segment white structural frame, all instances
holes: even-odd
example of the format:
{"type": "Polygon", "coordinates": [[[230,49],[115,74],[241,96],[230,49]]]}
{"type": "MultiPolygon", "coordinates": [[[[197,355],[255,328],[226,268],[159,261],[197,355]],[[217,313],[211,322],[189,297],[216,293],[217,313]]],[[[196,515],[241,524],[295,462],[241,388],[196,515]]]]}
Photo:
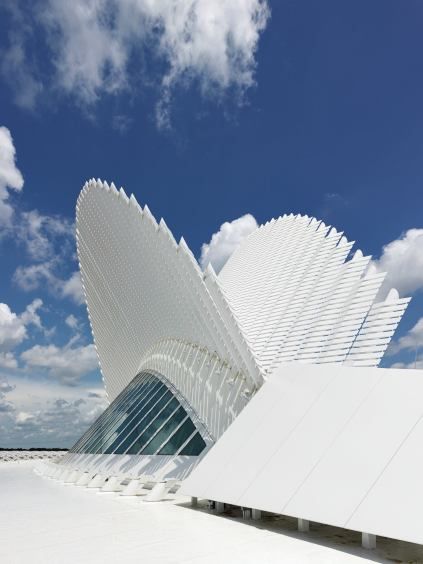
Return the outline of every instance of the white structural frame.
{"type": "Polygon", "coordinates": [[[147,206],[141,207],[134,196],[98,180],[89,180],[82,189],[77,204],[77,248],[88,313],[106,391],[111,402],[130,385],[137,373],[157,374],[180,400],[206,441],[206,448],[197,456],[71,453],[65,457],[59,470],[49,467],[50,476],[70,482],[135,495],[146,481],[156,483],[149,500],[157,500],[177,481],[182,483],[182,491],[196,500],[201,496],[214,501],[215,512],[223,512],[227,503],[242,506],[245,515],[259,520],[262,510],[283,513],[298,518],[299,529],[306,532],[312,520],[363,531],[363,542],[370,548],[380,534],[422,543],[423,537],[417,516],[423,495],[415,470],[422,462],[416,443],[423,431],[422,372],[376,369],[410,300],[399,297],[397,290],[384,291],[384,275],[369,267],[371,258],[356,250],[343,233],[317,219],[300,215],[286,215],[262,225],[240,244],[217,276],[210,264],[203,272],[182,237],[178,244],[162,218],[158,223],[147,206]],[[413,490],[416,494],[407,518],[393,516],[393,504],[404,509],[413,490]],[[401,421],[395,424],[391,418],[396,409],[401,421]]]}

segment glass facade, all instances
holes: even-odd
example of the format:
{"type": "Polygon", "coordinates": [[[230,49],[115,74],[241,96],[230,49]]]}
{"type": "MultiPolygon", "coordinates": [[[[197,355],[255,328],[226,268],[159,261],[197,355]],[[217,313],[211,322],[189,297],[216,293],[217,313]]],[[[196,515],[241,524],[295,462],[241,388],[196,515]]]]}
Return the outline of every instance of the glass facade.
{"type": "Polygon", "coordinates": [[[160,378],[147,370],[137,375],[73,447],[70,451],[75,453],[108,454],[176,455],[198,456],[207,445],[195,425],[178,399],[160,378]]]}

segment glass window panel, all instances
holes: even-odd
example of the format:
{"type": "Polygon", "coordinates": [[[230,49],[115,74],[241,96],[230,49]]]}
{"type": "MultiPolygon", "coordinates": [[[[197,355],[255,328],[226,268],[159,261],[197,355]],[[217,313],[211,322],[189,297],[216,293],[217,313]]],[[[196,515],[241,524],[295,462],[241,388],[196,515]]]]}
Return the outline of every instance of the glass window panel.
{"type": "Polygon", "coordinates": [[[134,414],[130,424],[125,429],[119,433],[111,444],[110,443],[106,450],[106,454],[112,454],[110,453],[120,454],[124,453],[126,448],[132,444],[133,442],[143,430],[145,426],[144,420],[148,418],[150,411],[154,412],[156,403],[161,406],[169,400],[171,396],[165,385],[159,382],[159,387],[155,390],[153,395],[147,396],[146,401],[138,412],[134,414]]]}
{"type": "Polygon", "coordinates": [[[143,437],[146,429],[162,410],[172,399],[172,393],[168,389],[160,400],[153,405],[148,413],[144,415],[140,422],[137,426],[119,446],[113,452],[117,454],[121,454],[125,453],[130,454],[134,454],[133,449],[137,450],[136,454],[144,444],[143,437]]]}
{"type": "Polygon", "coordinates": [[[77,442],[71,450],[71,452],[82,452],[84,447],[92,437],[95,432],[103,425],[105,421],[110,415],[110,410],[112,410],[113,406],[117,405],[124,401],[126,397],[132,390],[135,385],[133,380],[132,383],[124,390],[119,395],[110,405],[97,419],[91,426],[88,430],[77,442]]]}
{"type": "Polygon", "coordinates": [[[194,456],[200,454],[206,445],[200,434],[196,430],[195,425],[172,392],[159,378],[148,370],[137,375],[132,381],[97,419],[72,448],[71,452],[107,453],[152,455],[156,454],[165,455],[177,454],[180,449],[180,454],[194,456]]]}
{"type": "Polygon", "coordinates": [[[182,450],[178,455],[197,456],[202,452],[206,445],[201,435],[197,432],[194,436],[182,450]]]}
{"type": "Polygon", "coordinates": [[[171,455],[176,454],[185,442],[189,439],[196,429],[195,426],[189,417],[176,431],[169,439],[166,444],[162,447],[158,453],[160,455],[171,455]]]}
{"type": "Polygon", "coordinates": [[[89,447],[101,431],[117,410],[127,403],[136,391],[137,389],[137,383],[141,380],[146,378],[146,374],[139,378],[135,378],[127,388],[121,392],[118,396],[95,422],[84,436],[84,440],[79,442],[77,449],[78,452],[86,452],[89,447]]]}
{"type": "Polygon", "coordinates": [[[85,452],[95,453],[99,453],[104,450],[103,446],[109,435],[113,430],[116,424],[119,424],[122,420],[126,418],[128,410],[132,409],[137,403],[140,398],[150,389],[150,385],[154,385],[154,380],[142,382],[136,389],[134,394],[131,393],[130,395],[124,403],[119,405],[112,405],[110,409],[110,417],[96,434],[86,446],[84,449],[85,452]]]}
{"type": "Polygon", "coordinates": [[[138,438],[134,444],[128,449],[127,454],[139,454],[144,447],[151,439],[157,431],[168,418],[175,410],[179,405],[178,399],[174,398],[159,412],[155,410],[155,416],[149,425],[145,430],[138,438]]]}
{"type": "Polygon", "coordinates": [[[170,435],[186,417],[186,412],[181,405],[177,410],[171,417],[163,426],[141,452],[141,454],[146,455],[154,455],[157,451],[170,435]]]}
{"type": "Polygon", "coordinates": [[[151,397],[154,397],[159,390],[164,387],[160,381],[156,380],[144,385],[141,391],[133,401],[131,405],[127,407],[126,411],[118,417],[105,434],[101,447],[101,452],[105,452],[106,450],[117,438],[122,437],[125,432],[129,432],[133,425],[134,418],[136,418],[142,413],[144,413],[144,407],[151,397]]]}
{"type": "Polygon", "coordinates": [[[119,436],[123,433],[137,415],[143,410],[145,405],[158,391],[163,385],[158,381],[152,381],[151,383],[143,388],[142,393],[138,395],[127,409],[124,415],[119,418],[113,426],[108,435],[107,443],[110,444],[119,436]]]}

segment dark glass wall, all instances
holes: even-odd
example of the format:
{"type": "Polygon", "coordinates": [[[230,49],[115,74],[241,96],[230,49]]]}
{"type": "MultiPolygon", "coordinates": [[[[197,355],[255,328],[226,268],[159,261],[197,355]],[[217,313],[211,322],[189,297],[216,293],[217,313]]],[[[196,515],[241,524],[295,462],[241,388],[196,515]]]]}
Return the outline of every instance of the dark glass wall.
{"type": "Polygon", "coordinates": [[[73,447],[70,452],[105,454],[181,455],[198,456],[207,445],[195,425],[178,399],[160,378],[147,370],[137,375],[73,447]]]}

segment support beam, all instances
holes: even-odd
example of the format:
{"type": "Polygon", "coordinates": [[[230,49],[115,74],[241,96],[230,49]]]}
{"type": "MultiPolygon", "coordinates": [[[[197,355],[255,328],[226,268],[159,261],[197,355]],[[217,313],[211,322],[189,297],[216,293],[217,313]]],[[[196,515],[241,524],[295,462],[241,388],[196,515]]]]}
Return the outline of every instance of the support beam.
{"type": "Polygon", "coordinates": [[[362,544],[363,548],[370,549],[375,549],[376,547],[376,535],[371,534],[362,532],[362,544]]]}
{"type": "Polygon", "coordinates": [[[309,521],[304,519],[298,518],[298,530],[301,532],[308,532],[310,527],[309,522],[309,521]]]}

